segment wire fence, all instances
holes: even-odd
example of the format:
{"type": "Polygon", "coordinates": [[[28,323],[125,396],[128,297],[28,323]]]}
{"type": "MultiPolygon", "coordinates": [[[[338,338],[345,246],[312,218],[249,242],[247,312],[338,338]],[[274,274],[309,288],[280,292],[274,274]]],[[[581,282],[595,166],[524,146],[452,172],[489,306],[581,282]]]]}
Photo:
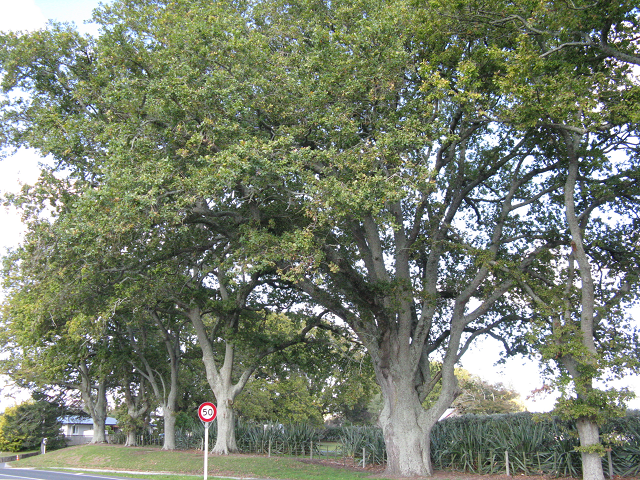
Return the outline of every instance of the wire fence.
{"type": "MultiPolygon", "coordinates": [[[[438,470],[461,471],[478,474],[543,475],[581,477],[581,454],[575,450],[579,445],[578,435],[572,423],[549,417],[539,417],[526,413],[520,414],[481,416],[470,415],[443,420],[434,427],[431,434],[431,455],[434,468],[438,470]]],[[[381,429],[371,426],[348,426],[335,429],[320,429],[307,425],[257,424],[238,422],[236,426],[236,439],[239,450],[244,453],[271,455],[286,455],[312,458],[339,458],[346,462],[363,466],[386,463],[386,449],[381,429]]],[[[603,458],[603,468],[609,476],[634,477],[640,475],[640,412],[632,412],[626,416],[612,421],[600,428],[607,453],[603,458]]],[[[181,449],[203,449],[205,428],[178,429],[176,433],[177,447],[181,449]]],[[[161,436],[143,435],[139,437],[139,445],[161,445],[161,436]]],[[[217,432],[215,422],[208,430],[210,436],[209,444],[214,445],[217,432]]],[[[113,441],[118,441],[115,435],[113,441]]]]}
{"type": "MultiPolygon", "coordinates": [[[[502,473],[531,475],[536,474],[578,477],[582,475],[581,454],[575,450],[580,444],[575,426],[572,422],[546,417],[539,418],[531,414],[512,414],[488,416],[467,416],[447,419],[437,424],[432,431],[431,440],[433,464],[436,469],[461,471],[480,474],[502,473]]],[[[601,427],[602,441],[608,452],[603,458],[603,468],[609,476],[637,476],[640,472],[640,417],[637,411],[612,421],[601,427]]]]}

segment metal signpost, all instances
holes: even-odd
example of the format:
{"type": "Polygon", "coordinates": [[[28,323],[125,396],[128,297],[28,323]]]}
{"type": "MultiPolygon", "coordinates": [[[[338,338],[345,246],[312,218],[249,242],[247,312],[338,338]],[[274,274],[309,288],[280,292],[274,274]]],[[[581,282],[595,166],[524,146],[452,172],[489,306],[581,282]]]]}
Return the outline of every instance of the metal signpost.
{"type": "Polygon", "coordinates": [[[209,427],[211,423],[216,418],[217,412],[216,406],[210,402],[205,402],[200,405],[198,411],[198,415],[201,421],[203,422],[205,430],[204,437],[204,480],[207,480],[208,472],[208,461],[209,427]]]}

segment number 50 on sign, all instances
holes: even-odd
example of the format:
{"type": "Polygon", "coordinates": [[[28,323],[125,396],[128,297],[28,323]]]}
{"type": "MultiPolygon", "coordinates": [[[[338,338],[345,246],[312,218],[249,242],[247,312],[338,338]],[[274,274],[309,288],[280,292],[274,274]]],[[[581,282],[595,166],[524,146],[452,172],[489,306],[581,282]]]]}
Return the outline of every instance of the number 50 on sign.
{"type": "Polygon", "coordinates": [[[201,404],[198,410],[198,414],[200,419],[205,423],[212,422],[216,417],[217,412],[216,408],[214,404],[210,402],[206,402],[201,404]]]}

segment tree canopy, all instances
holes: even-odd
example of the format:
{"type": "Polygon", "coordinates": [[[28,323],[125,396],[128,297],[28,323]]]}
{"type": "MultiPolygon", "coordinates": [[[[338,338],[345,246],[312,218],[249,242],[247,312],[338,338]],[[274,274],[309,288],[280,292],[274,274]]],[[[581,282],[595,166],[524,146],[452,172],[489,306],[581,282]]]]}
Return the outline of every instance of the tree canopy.
{"type": "MultiPolygon", "coordinates": [[[[26,35],[3,34],[0,61],[3,71],[2,144],[35,147],[58,162],[35,186],[12,200],[24,208],[31,233],[14,259],[15,280],[6,322],[21,322],[27,294],[49,331],[83,322],[100,326],[132,292],[143,292],[148,308],[185,315],[195,328],[212,389],[221,397],[222,418],[232,418],[232,403],[259,360],[294,341],[279,337],[262,338],[262,324],[272,318],[302,319],[293,340],[306,340],[312,327],[349,326],[368,353],[384,402],[379,422],[384,431],[390,474],[430,475],[429,431],[459,393],[454,367],[469,345],[484,333],[503,338],[510,352],[524,351],[521,333],[535,322],[542,347],[558,346],[555,358],[571,375],[578,402],[589,401],[600,356],[595,342],[614,336],[617,309],[637,296],[637,119],[637,80],[629,66],[637,58],[633,33],[638,7],[632,2],[596,10],[591,5],[489,4],[392,1],[210,2],[200,1],[128,0],[99,8],[94,16],[102,29],[98,38],[82,37],[65,25],[26,35]],[[243,359],[243,373],[231,374],[234,357],[258,338],[261,348],[243,359]],[[439,395],[427,409],[421,405],[438,384],[439,395]],[[224,360],[211,348],[224,344],[224,360]]],[[[594,414],[582,412],[575,417],[594,432],[594,414]]],[[[593,434],[583,444],[593,451],[593,434]]]]}

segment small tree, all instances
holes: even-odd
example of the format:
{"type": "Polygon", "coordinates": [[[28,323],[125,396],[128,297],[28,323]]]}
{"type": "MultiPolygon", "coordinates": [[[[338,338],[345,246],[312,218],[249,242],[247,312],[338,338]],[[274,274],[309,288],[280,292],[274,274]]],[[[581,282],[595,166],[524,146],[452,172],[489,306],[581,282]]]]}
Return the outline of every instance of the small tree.
{"type": "Polygon", "coordinates": [[[470,375],[460,381],[462,393],[454,402],[453,405],[460,414],[493,414],[521,412],[525,410],[524,406],[517,392],[503,385],[502,383],[492,384],[474,375],[470,375]]]}
{"type": "MultiPolygon", "coordinates": [[[[462,368],[456,368],[455,372],[460,386],[460,392],[452,404],[458,414],[479,414],[484,415],[521,412],[526,410],[517,392],[505,386],[501,383],[493,384],[462,368]]],[[[436,384],[433,391],[424,402],[424,407],[429,408],[436,401],[440,393],[440,385],[436,384]]]]}
{"type": "Polygon", "coordinates": [[[32,399],[16,406],[7,408],[0,418],[0,450],[16,452],[26,450],[32,450],[39,447],[43,438],[47,438],[48,448],[59,448],[64,446],[64,438],[60,432],[61,425],[59,418],[65,410],[55,402],[47,400],[44,394],[35,391],[32,395],[32,399]]]}

